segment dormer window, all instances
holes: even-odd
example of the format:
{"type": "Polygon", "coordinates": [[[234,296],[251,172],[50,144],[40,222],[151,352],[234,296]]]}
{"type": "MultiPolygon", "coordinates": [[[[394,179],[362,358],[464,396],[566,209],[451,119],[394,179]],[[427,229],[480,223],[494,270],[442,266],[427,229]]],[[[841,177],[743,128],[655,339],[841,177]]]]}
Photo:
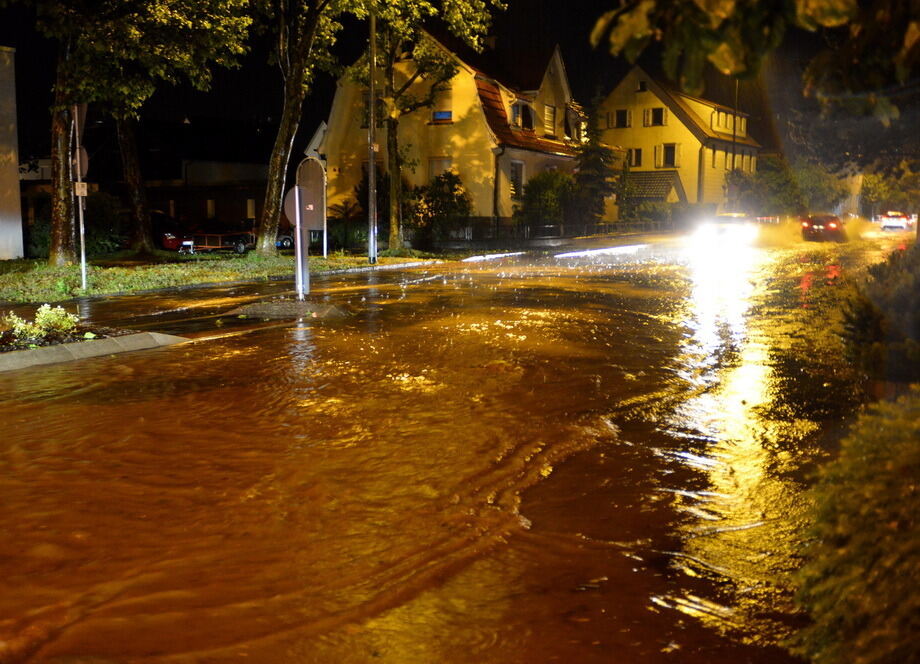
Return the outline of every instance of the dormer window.
{"type": "Polygon", "coordinates": [[[518,101],[512,105],[512,116],[511,121],[513,126],[528,130],[534,130],[534,117],[532,108],[526,102],[518,101]]]}

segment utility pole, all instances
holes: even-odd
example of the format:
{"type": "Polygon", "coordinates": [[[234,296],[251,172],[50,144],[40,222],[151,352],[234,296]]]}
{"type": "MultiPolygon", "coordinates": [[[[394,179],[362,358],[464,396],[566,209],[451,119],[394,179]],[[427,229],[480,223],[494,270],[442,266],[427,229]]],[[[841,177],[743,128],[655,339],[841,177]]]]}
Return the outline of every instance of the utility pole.
{"type": "Polygon", "coordinates": [[[376,138],[376,108],[375,70],[376,66],[376,17],[373,9],[370,10],[369,75],[368,116],[368,148],[369,152],[368,171],[368,259],[370,264],[375,264],[377,260],[377,249],[376,156],[377,149],[376,138]]]}

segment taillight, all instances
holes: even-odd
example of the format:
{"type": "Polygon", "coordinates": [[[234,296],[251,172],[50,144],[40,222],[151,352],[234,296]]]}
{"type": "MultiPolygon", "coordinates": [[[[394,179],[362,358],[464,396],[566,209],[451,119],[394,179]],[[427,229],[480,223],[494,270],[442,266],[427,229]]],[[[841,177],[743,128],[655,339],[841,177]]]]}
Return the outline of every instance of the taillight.
{"type": "Polygon", "coordinates": [[[827,226],[831,229],[835,229],[837,228],[837,224],[834,222],[830,222],[827,226]]]}

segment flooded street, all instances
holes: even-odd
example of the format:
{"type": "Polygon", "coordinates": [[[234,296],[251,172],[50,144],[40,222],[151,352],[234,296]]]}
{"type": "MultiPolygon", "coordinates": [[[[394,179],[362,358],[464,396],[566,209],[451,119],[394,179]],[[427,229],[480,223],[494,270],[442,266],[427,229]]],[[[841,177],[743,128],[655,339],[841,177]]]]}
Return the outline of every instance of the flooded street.
{"type": "Polygon", "coordinates": [[[225,314],[238,305],[292,290],[288,281],[84,302],[81,312],[96,323],[190,336],[191,344],[0,374],[0,662],[252,662],[429,664],[798,662],[777,645],[795,624],[786,577],[799,563],[804,490],[817,463],[829,457],[841,428],[864,401],[834,333],[840,284],[855,270],[884,256],[900,240],[892,236],[840,244],[794,244],[717,252],[683,238],[649,244],[314,278],[312,297],[348,310],[348,317],[326,321],[259,321],[225,314]]]}

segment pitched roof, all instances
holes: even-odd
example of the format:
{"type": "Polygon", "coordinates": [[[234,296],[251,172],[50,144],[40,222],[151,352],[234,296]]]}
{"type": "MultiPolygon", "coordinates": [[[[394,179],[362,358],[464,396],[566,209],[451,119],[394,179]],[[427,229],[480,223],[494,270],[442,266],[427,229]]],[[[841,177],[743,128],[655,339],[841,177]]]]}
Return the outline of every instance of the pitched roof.
{"type": "Polygon", "coordinates": [[[575,150],[564,142],[538,137],[531,131],[512,129],[507,117],[498,84],[478,74],[475,79],[480,100],[489,128],[500,145],[522,149],[559,155],[572,156],[576,154],[575,150]]]}
{"type": "Polygon", "coordinates": [[[666,200],[673,188],[681,201],[686,201],[686,195],[676,169],[666,171],[630,171],[627,175],[627,183],[631,190],[630,197],[650,199],[666,200]]]}
{"type": "MultiPolygon", "coordinates": [[[[733,111],[731,107],[706,99],[690,96],[678,90],[667,83],[653,76],[640,66],[636,64],[635,68],[646,77],[651,88],[691,132],[703,143],[710,139],[732,142],[760,149],[761,144],[748,135],[732,137],[731,133],[720,132],[713,129],[710,124],[694,112],[687,101],[692,100],[701,102],[723,110],[733,111]]],[[[739,115],[747,116],[747,114],[739,111],[739,115]]]]}

